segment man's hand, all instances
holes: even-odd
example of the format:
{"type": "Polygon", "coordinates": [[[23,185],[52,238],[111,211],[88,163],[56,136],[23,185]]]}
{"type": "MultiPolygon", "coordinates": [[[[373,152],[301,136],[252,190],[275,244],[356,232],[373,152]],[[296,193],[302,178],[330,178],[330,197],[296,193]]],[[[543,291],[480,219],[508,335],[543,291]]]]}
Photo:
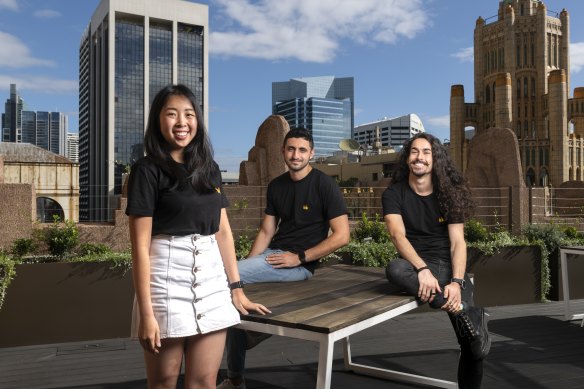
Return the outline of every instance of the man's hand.
{"type": "Polygon", "coordinates": [[[274,268],[291,268],[296,267],[302,265],[298,255],[294,253],[290,252],[283,252],[281,253],[271,254],[266,257],[266,262],[274,268]]]}
{"type": "Polygon", "coordinates": [[[446,285],[444,290],[444,297],[447,301],[447,303],[441,307],[441,309],[451,313],[455,313],[460,310],[461,300],[461,286],[457,283],[451,283],[446,285]]]}
{"type": "Polygon", "coordinates": [[[437,280],[429,269],[426,269],[418,272],[419,286],[418,296],[422,302],[429,302],[433,301],[436,293],[440,293],[441,289],[437,280]]]}

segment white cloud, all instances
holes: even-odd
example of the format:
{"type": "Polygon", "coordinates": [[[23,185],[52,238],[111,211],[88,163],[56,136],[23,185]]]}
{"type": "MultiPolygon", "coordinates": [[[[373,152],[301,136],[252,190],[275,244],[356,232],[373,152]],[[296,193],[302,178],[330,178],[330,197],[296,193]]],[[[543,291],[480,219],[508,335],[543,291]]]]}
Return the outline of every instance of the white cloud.
{"type": "Polygon", "coordinates": [[[78,80],[63,80],[40,76],[23,75],[13,76],[0,74],[0,85],[2,88],[7,87],[11,84],[16,84],[19,92],[27,90],[41,93],[54,94],[70,94],[78,92],[78,80]]]}
{"type": "Polygon", "coordinates": [[[0,0],[0,9],[6,9],[14,11],[18,11],[18,5],[16,0],[0,0]]]}
{"type": "MultiPolygon", "coordinates": [[[[443,116],[429,117],[425,120],[424,121],[424,126],[427,127],[445,128],[449,128],[450,126],[450,119],[449,115],[445,115],[443,116]]],[[[425,129],[428,130],[428,128],[425,129]]]]}
{"type": "Polygon", "coordinates": [[[468,47],[460,49],[457,53],[451,54],[451,57],[455,57],[456,58],[461,62],[473,62],[474,58],[474,50],[473,46],[469,47],[468,47]]]}
{"type": "Polygon", "coordinates": [[[0,67],[7,67],[18,68],[34,66],[55,66],[54,62],[33,57],[28,47],[16,36],[0,31],[0,47],[2,48],[0,51],[0,67]]]}
{"type": "Polygon", "coordinates": [[[429,19],[421,0],[282,0],[278,1],[266,0],[215,0],[221,22],[225,28],[219,27],[212,31],[210,49],[212,54],[224,56],[238,56],[274,60],[294,58],[306,62],[326,63],[332,60],[342,48],[341,44],[343,40],[348,40],[361,44],[392,44],[403,38],[412,38],[430,24],[429,19]]]}
{"type": "Polygon", "coordinates": [[[40,19],[50,19],[60,17],[61,15],[62,14],[57,11],[52,10],[48,9],[44,9],[42,10],[34,11],[33,16],[40,19]]]}
{"type": "Polygon", "coordinates": [[[584,42],[570,43],[570,62],[571,72],[576,73],[580,72],[584,67],[584,42]]]}

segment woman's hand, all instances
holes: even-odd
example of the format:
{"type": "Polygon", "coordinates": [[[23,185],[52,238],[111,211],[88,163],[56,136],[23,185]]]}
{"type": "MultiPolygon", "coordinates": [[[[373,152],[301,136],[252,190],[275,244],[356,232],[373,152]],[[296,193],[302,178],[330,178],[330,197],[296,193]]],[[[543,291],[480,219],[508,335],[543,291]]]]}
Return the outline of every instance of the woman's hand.
{"type": "Polygon", "coordinates": [[[245,295],[242,288],[238,288],[231,291],[232,295],[232,301],[237,310],[246,316],[250,311],[253,311],[263,315],[267,313],[271,313],[271,311],[263,305],[258,303],[254,303],[249,300],[245,295]]]}
{"type": "Polygon", "coordinates": [[[139,328],[139,340],[142,347],[145,351],[155,354],[158,354],[161,346],[159,326],[154,316],[149,316],[141,318],[139,328]]]}

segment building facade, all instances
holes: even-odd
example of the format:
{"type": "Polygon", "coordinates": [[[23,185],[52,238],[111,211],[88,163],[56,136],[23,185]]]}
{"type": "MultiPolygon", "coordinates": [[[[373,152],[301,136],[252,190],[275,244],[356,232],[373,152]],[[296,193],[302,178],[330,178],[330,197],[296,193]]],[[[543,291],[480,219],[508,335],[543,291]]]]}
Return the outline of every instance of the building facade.
{"type": "Polygon", "coordinates": [[[73,162],[79,162],[79,135],[76,133],[69,133],[67,134],[67,138],[66,157],[68,158],[73,162]]]}
{"type": "Polygon", "coordinates": [[[32,144],[57,154],[66,156],[66,137],[68,126],[68,116],[60,112],[34,111],[27,110],[23,99],[18,94],[15,84],[10,84],[10,98],[6,100],[5,107],[5,111],[2,117],[2,142],[27,143],[32,144]]]}
{"type": "Polygon", "coordinates": [[[425,131],[422,121],[416,114],[409,114],[395,118],[384,118],[376,121],[355,126],[353,133],[352,139],[356,140],[363,148],[372,147],[376,141],[380,142],[383,147],[394,147],[402,146],[405,141],[418,133],[425,131]]]}
{"type": "Polygon", "coordinates": [[[208,112],[208,6],[180,0],[167,0],[163,2],[155,0],[102,0],[95,11],[81,41],[79,53],[79,124],[80,196],[80,219],[87,221],[104,221],[113,219],[113,211],[117,206],[117,197],[121,192],[121,178],[135,160],[143,155],[143,137],[150,105],[155,95],[164,85],[180,83],[189,86],[198,98],[207,125],[208,112]]]}
{"type": "Polygon", "coordinates": [[[450,111],[451,135],[451,155],[460,168],[465,169],[468,158],[464,132],[466,127],[474,127],[477,134],[493,127],[508,128],[514,131],[518,141],[522,168],[526,185],[531,186],[558,186],[564,182],[572,180],[583,181],[584,127],[584,88],[575,88],[573,98],[569,98],[570,85],[569,38],[569,15],[565,9],[560,12],[550,11],[542,1],[532,0],[500,0],[496,20],[477,18],[474,34],[474,102],[466,104],[463,85],[453,85],[451,90],[450,111]]]}
{"type": "MultiPolygon", "coordinates": [[[[36,220],[42,223],[52,223],[55,215],[61,220],[78,221],[79,181],[79,165],[64,157],[48,151],[40,147],[25,143],[11,142],[2,142],[0,146],[0,165],[2,178],[0,184],[32,184],[35,198],[36,220]]],[[[22,215],[23,218],[29,219],[28,216],[22,215]]]]}
{"type": "Polygon", "coordinates": [[[272,83],[272,114],[284,116],[290,127],[303,127],[312,132],[315,148],[315,157],[323,157],[333,155],[334,152],[339,151],[339,142],[343,139],[350,138],[354,125],[354,81],[353,77],[337,78],[331,76],[319,77],[296,78],[289,81],[272,83]]]}

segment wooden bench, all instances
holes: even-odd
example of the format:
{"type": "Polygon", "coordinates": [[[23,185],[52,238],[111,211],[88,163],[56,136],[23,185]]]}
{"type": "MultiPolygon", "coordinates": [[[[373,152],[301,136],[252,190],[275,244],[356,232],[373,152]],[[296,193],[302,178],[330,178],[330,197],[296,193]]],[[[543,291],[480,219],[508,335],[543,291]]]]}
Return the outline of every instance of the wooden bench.
{"type": "Polygon", "coordinates": [[[333,265],[319,268],[313,278],[306,282],[250,284],[246,286],[246,295],[253,301],[261,302],[273,312],[265,316],[255,314],[243,315],[239,328],[265,333],[319,342],[319,357],[316,389],[327,389],[331,388],[331,376],[334,342],[343,339],[345,368],[361,374],[400,381],[416,383],[445,388],[458,388],[456,383],[397,371],[382,369],[354,363],[351,359],[350,336],[378,324],[382,323],[417,307],[419,303],[411,296],[391,295],[387,293],[388,287],[382,269],[343,265],[333,265]]]}

